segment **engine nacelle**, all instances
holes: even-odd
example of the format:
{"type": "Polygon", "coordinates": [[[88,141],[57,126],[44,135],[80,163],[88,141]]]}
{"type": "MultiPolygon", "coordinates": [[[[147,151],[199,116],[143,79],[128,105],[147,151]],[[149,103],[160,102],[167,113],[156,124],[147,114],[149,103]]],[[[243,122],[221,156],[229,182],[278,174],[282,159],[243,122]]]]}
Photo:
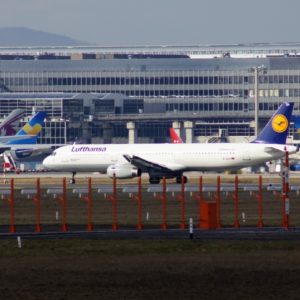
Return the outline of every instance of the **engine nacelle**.
{"type": "Polygon", "coordinates": [[[114,175],[119,179],[127,179],[139,176],[141,175],[141,170],[136,168],[131,165],[127,164],[121,164],[117,165],[110,165],[107,169],[107,175],[111,178],[115,177],[114,176],[114,175]]]}

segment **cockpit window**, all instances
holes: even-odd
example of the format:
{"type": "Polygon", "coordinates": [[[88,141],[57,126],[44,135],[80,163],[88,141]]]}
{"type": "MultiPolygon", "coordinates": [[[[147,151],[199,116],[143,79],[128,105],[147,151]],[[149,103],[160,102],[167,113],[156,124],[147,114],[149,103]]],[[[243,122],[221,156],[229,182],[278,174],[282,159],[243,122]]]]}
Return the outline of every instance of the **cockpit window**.
{"type": "Polygon", "coordinates": [[[50,155],[55,156],[56,155],[56,151],[55,151],[50,155]]]}

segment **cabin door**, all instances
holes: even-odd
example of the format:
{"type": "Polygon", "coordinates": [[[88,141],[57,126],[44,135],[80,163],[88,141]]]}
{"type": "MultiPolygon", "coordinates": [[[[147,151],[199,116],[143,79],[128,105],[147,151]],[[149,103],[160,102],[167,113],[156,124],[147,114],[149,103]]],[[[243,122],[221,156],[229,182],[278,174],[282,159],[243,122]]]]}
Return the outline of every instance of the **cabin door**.
{"type": "Polygon", "coordinates": [[[249,161],[251,160],[249,152],[247,148],[246,147],[242,149],[242,157],[243,161],[249,161]]]}

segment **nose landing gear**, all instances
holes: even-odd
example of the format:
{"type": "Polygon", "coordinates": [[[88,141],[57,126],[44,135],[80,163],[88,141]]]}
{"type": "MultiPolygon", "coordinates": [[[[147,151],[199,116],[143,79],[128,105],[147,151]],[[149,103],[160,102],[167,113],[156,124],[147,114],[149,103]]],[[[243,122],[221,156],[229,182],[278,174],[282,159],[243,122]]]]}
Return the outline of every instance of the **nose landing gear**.
{"type": "Polygon", "coordinates": [[[71,184],[75,184],[76,180],[75,179],[76,172],[73,172],[72,175],[72,177],[69,182],[71,184]]]}

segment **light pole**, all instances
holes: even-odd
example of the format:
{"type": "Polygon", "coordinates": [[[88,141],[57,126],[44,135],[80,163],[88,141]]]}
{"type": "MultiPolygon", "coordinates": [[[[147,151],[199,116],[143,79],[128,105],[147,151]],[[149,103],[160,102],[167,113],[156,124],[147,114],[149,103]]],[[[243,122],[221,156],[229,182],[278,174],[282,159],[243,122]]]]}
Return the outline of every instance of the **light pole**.
{"type": "Polygon", "coordinates": [[[250,68],[250,72],[254,74],[254,115],[255,137],[256,139],[258,135],[259,123],[259,88],[258,90],[259,77],[260,73],[266,74],[267,68],[263,65],[260,66],[257,66],[250,68]]]}

